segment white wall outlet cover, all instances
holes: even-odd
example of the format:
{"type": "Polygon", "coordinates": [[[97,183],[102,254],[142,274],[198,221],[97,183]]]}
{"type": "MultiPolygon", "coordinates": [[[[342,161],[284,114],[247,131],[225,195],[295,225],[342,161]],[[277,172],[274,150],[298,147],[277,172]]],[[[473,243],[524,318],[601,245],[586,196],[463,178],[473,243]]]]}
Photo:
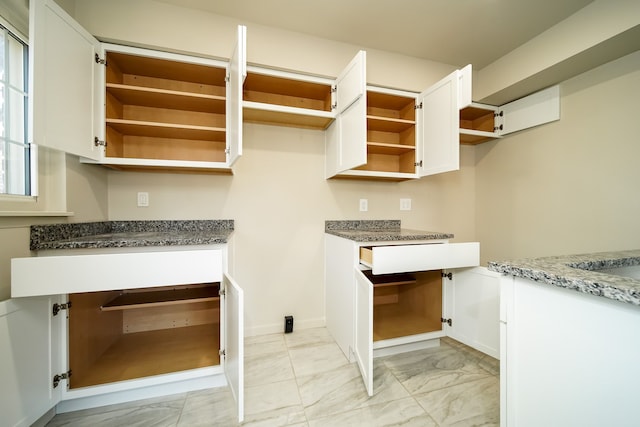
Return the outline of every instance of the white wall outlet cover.
{"type": "Polygon", "coordinates": [[[147,192],[138,192],[137,195],[137,206],[140,207],[148,207],[149,205],[149,193],[147,192]]]}
{"type": "Polygon", "coordinates": [[[368,199],[360,199],[359,202],[359,210],[362,212],[368,211],[368,199]]]}
{"type": "Polygon", "coordinates": [[[410,199],[400,199],[400,210],[404,210],[407,211],[411,210],[411,204],[412,200],[410,199]]]}

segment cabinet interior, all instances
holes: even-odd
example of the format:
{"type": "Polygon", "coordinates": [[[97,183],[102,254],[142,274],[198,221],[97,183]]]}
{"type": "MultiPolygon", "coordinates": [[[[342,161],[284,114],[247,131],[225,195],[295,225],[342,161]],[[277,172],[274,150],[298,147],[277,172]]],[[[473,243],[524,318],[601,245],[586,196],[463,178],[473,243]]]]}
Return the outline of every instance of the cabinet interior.
{"type": "Polygon", "coordinates": [[[246,105],[243,112],[243,121],[252,123],[271,124],[283,126],[317,129],[326,129],[333,120],[329,114],[317,114],[319,113],[331,113],[331,85],[276,76],[256,73],[248,73],[243,86],[243,100],[248,102],[301,109],[300,114],[274,109],[253,108],[246,105]]]}
{"type": "Polygon", "coordinates": [[[416,158],[416,133],[415,98],[372,91],[367,91],[367,164],[355,169],[360,170],[403,173],[414,173],[416,158]]]}
{"type": "Polygon", "coordinates": [[[219,283],[200,284],[73,294],[69,296],[72,306],[69,312],[69,366],[71,371],[70,388],[78,388],[210,366],[219,365],[220,333],[220,303],[218,293],[219,283]]]}
{"type": "Polygon", "coordinates": [[[113,158],[126,158],[212,162],[224,162],[226,158],[226,69],[216,67],[107,51],[106,84],[106,156],[113,158]]]}
{"type": "Polygon", "coordinates": [[[495,110],[471,106],[460,110],[460,143],[473,145],[482,143],[495,138],[495,135],[477,134],[470,132],[465,132],[465,130],[478,131],[490,133],[495,133],[495,110]]]}
{"type": "Polygon", "coordinates": [[[396,338],[442,330],[442,285],[441,270],[412,273],[373,275],[370,271],[364,272],[372,283],[374,288],[373,337],[374,341],[396,338]]]}

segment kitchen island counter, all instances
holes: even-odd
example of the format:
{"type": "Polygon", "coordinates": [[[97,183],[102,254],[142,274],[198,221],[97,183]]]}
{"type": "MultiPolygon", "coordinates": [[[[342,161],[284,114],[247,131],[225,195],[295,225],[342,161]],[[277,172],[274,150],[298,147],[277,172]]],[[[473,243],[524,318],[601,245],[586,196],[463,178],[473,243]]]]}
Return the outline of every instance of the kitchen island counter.
{"type": "Polygon", "coordinates": [[[524,278],[539,283],[543,283],[574,290],[583,293],[602,297],[635,305],[640,307],[640,279],[636,277],[629,277],[610,271],[614,269],[624,269],[631,270],[636,266],[640,271],[640,250],[627,250],[629,251],[606,252],[514,260],[488,263],[489,270],[517,277],[524,278]]]}

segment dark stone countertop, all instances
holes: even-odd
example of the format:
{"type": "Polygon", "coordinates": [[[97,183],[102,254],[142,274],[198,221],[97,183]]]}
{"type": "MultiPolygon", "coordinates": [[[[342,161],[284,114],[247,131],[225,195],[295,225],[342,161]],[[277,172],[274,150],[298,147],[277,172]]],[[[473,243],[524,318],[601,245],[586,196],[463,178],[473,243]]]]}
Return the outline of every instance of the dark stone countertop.
{"type": "Polygon", "coordinates": [[[406,229],[401,228],[401,220],[356,220],[336,221],[330,220],[325,222],[325,232],[340,237],[359,242],[405,241],[430,240],[446,240],[454,237],[453,234],[447,233],[406,229]]]}
{"type": "Polygon", "coordinates": [[[152,221],[113,221],[78,223],[43,225],[31,226],[30,235],[30,250],[112,248],[158,246],[176,246],[217,244],[226,243],[234,228],[234,220],[154,220],[152,221]]]}
{"type": "Polygon", "coordinates": [[[530,280],[536,282],[548,284],[635,305],[640,306],[640,278],[628,277],[613,273],[608,270],[624,267],[640,266],[640,250],[630,250],[628,251],[605,252],[586,254],[559,256],[514,260],[488,263],[489,270],[530,280]]]}

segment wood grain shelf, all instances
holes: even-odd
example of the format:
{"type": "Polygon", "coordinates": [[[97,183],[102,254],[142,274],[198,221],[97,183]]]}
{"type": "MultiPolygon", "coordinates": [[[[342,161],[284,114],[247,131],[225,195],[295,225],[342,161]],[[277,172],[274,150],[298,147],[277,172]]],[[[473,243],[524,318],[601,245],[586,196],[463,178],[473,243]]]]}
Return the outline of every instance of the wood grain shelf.
{"type": "Polygon", "coordinates": [[[221,141],[225,141],[226,135],[226,131],[224,128],[175,124],[117,119],[106,119],[106,124],[123,135],[132,136],[141,136],[176,139],[221,141]]]}
{"type": "Polygon", "coordinates": [[[367,129],[385,132],[402,132],[411,128],[415,126],[415,120],[409,120],[403,119],[378,116],[367,115],[367,129]]]}
{"type": "Polygon", "coordinates": [[[367,142],[367,152],[373,154],[399,155],[411,152],[415,152],[415,146],[406,145],[400,144],[393,144],[373,142],[367,142]]]}
{"type": "Polygon", "coordinates": [[[115,96],[120,103],[130,105],[134,105],[190,111],[224,114],[226,110],[226,98],[222,96],[211,95],[170,90],[111,83],[106,83],[107,92],[115,96]]]}
{"type": "Polygon", "coordinates": [[[193,288],[138,292],[129,292],[123,293],[107,303],[101,306],[101,311],[125,310],[161,306],[194,303],[208,301],[215,301],[220,299],[218,294],[219,286],[215,285],[193,288]]]}

